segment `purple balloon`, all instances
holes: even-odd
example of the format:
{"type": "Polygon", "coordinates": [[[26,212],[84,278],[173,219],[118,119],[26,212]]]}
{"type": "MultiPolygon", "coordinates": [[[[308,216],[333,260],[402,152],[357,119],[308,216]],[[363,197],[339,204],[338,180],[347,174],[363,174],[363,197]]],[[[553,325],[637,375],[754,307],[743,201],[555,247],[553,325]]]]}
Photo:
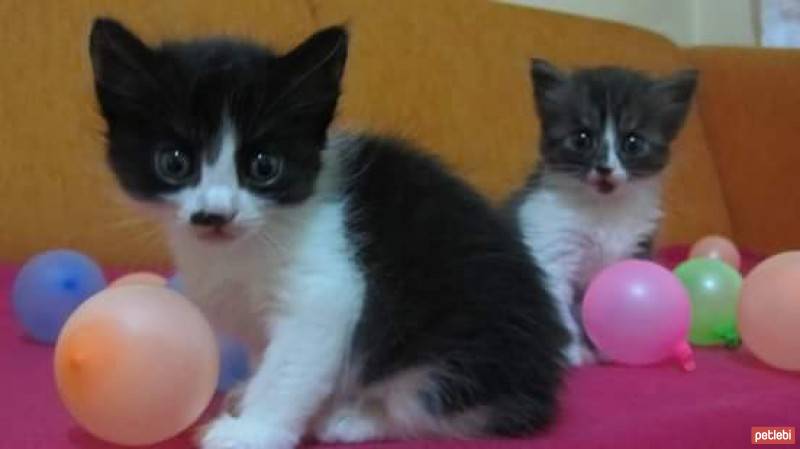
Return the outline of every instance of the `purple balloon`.
{"type": "Polygon", "coordinates": [[[174,273],[168,280],[166,286],[171,289],[175,291],[184,295],[186,294],[186,290],[185,285],[183,278],[179,273],[174,273]]]}
{"type": "Polygon", "coordinates": [[[220,367],[217,387],[217,391],[222,393],[226,392],[239,383],[247,379],[250,373],[249,359],[247,349],[244,344],[232,336],[219,333],[217,339],[220,353],[219,357],[220,367]]]}
{"type": "Polygon", "coordinates": [[[54,250],[42,253],[34,257],[24,264],[14,281],[11,295],[14,313],[24,329],[33,339],[46,343],[55,342],[62,327],[72,312],[85,300],[105,287],[107,283],[99,266],[90,258],[78,252],[70,250],[54,250]]]}
{"type": "Polygon", "coordinates": [[[693,369],[692,352],[687,342],[691,309],[688,294],[682,284],[672,272],[655,263],[637,260],[629,260],[617,263],[601,271],[590,284],[583,301],[582,316],[588,336],[602,353],[616,361],[634,365],[643,365],[662,361],[672,357],[678,358],[686,370],[693,369]]]}

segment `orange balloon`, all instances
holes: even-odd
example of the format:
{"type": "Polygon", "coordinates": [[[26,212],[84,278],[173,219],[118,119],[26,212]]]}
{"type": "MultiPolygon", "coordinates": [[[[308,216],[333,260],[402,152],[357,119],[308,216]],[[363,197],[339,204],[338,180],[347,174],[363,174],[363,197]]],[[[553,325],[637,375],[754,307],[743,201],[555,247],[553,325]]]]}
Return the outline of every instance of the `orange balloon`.
{"type": "Polygon", "coordinates": [[[761,263],[745,278],[742,288],[739,309],[739,320],[740,332],[743,342],[752,353],[764,362],[774,367],[786,370],[800,371],[800,251],[792,251],[774,256],[761,263]]]}
{"type": "Polygon", "coordinates": [[[109,284],[108,288],[126,285],[147,285],[166,286],[167,281],[164,277],[154,273],[146,272],[135,272],[120,277],[109,284]]]}
{"type": "Polygon", "coordinates": [[[213,331],[200,311],[180,294],[165,288],[148,285],[127,285],[101,291],[82,304],[67,321],[57,341],[54,363],[56,383],[62,401],[77,422],[96,437],[119,444],[134,445],[150,444],[172,437],[190,426],[208,406],[215,389],[219,370],[218,352],[213,331]]]}
{"type": "Polygon", "coordinates": [[[691,247],[689,258],[709,258],[721,260],[734,268],[738,270],[741,262],[741,257],[739,252],[734,243],[724,237],[716,235],[710,235],[699,240],[691,247]]]}

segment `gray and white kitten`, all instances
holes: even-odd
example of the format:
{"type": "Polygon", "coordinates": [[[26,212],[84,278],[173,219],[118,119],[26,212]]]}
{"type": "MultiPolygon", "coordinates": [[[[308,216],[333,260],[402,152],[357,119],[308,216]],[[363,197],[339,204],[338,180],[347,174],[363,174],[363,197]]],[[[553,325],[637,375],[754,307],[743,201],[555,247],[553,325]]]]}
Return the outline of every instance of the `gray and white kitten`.
{"type": "Polygon", "coordinates": [[[578,306],[588,282],[604,267],[623,259],[647,256],[662,214],[660,203],[663,170],[669,162],[670,145],[684,122],[695,89],[697,74],[691,70],[681,71],[664,78],[653,78],[635,71],[614,67],[602,67],[565,72],[542,60],[533,60],[531,72],[535,93],[535,101],[541,123],[540,161],[524,188],[512,196],[508,206],[534,258],[546,273],[549,288],[559,307],[560,316],[573,338],[564,355],[575,365],[595,359],[581,328],[578,306]]]}

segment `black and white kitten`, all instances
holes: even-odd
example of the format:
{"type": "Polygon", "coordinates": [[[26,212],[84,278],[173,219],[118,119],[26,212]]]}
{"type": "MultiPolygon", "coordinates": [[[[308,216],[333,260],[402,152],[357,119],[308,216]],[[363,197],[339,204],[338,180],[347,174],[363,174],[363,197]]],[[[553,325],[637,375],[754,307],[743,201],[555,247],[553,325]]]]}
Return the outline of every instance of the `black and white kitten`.
{"type": "Polygon", "coordinates": [[[279,55],[252,44],[222,38],[149,47],[112,19],[95,21],[89,40],[97,97],[108,126],[108,161],[123,190],[163,222],[177,265],[185,277],[189,297],[198,303],[217,324],[248,337],[261,351],[256,371],[244,389],[237,416],[224,414],[211,423],[200,442],[205,449],[289,449],[305,435],[329,442],[351,442],[388,438],[518,435],[540,427],[552,417],[563,367],[562,350],[567,340],[550,297],[523,244],[477,193],[402,142],[367,136],[329,136],[347,53],[347,33],[336,27],[319,31],[287,54],[279,55]]]}
{"type": "Polygon", "coordinates": [[[594,359],[594,353],[585,345],[577,307],[587,284],[598,271],[612,263],[628,258],[647,256],[662,213],[660,206],[661,175],[669,160],[669,146],[684,122],[696,84],[696,72],[689,70],[664,78],[651,78],[641,73],[620,68],[607,67],[564,72],[542,60],[534,60],[531,73],[535,91],[535,100],[541,124],[540,161],[526,187],[512,197],[509,207],[534,259],[545,272],[550,292],[556,299],[561,319],[573,338],[564,354],[572,365],[594,359]]]}

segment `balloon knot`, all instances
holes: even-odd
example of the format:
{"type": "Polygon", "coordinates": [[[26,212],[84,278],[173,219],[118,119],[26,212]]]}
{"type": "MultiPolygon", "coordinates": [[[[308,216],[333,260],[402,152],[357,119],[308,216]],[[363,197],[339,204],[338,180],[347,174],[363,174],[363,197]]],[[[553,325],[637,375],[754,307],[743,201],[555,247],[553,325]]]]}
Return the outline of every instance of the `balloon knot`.
{"type": "Polygon", "coordinates": [[[684,371],[689,372],[696,370],[696,364],[693,352],[691,348],[688,343],[684,341],[679,344],[676,348],[675,355],[684,371]]]}

